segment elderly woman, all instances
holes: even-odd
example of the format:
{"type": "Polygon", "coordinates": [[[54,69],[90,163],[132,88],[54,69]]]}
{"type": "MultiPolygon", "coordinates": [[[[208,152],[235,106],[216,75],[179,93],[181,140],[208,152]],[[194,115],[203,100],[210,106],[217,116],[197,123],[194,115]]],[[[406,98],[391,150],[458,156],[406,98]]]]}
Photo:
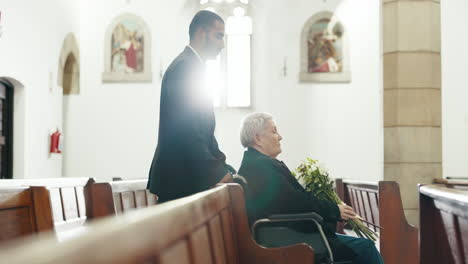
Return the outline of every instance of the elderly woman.
{"type": "MultiPolygon", "coordinates": [[[[352,259],[354,263],[366,263],[373,264],[384,263],[372,241],[366,239],[334,234],[337,221],[350,219],[356,217],[354,210],[345,204],[337,205],[331,202],[320,200],[305,190],[298,182],[284,163],[276,158],[281,152],[281,142],[282,138],[271,115],[266,113],[251,113],[244,118],[240,135],[242,145],[247,149],[244,154],[241,166],[238,173],[244,177],[248,183],[246,190],[246,206],[250,224],[256,220],[274,214],[283,214],[315,212],[322,216],[326,224],[326,232],[336,259],[341,260],[352,259]]],[[[292,227],[302,232],[312,232],[304,226],[297,225],[292,227]]]]}

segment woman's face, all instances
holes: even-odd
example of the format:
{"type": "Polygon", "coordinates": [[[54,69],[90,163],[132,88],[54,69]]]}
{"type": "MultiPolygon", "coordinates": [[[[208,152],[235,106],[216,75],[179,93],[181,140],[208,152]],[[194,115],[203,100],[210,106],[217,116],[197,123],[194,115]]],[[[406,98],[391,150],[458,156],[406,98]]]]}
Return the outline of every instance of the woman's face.
{"type": "Polygon", "coordinates": [[[275,158],[281,153],[281,146],[280,142],[282,139],[281,135],[278,133],[277,128],[275,124],[272,120],[269,120],[266,127],[264,131],[258,135],[257,145],[261,148],[261,152],[266,155],[270,157],[275,158]]]}

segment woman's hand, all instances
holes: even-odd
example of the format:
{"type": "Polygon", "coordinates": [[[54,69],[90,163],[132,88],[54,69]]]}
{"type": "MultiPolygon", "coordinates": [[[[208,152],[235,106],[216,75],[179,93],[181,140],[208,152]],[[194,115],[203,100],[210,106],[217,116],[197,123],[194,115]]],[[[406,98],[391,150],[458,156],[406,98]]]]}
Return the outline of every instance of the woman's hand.
{"type": "Polygon", "coordinates": [[[338,205],[340,212],[341,219],[345,220],[356,219],[357,217],[357,215],[352,207],[349,206],[344,203],[342,203],[338,205]]]}

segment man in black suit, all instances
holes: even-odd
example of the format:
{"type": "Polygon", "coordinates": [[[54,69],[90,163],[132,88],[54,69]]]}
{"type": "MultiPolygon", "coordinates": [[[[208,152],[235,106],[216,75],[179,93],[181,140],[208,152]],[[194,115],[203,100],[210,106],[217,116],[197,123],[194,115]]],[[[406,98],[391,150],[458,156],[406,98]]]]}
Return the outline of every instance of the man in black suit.
{"type": "Polygon", "coordinates": [[[230,166],[225,163],[226,156],[219,150],[218,144],[214,136],[215,126],[215,119],[212,102],[204,86],[205,72],[205,59],[215,59],[224,47],[224,22],[222,18],[213,12],[202,10],[195,15],[189,27],[190,43],[181,54],[176,57],[165,73],[162,81],[160,107],[159,134],[157,146],[149,173],[148,189],[159,196],[159,201],[164,202],[193,194],[210,188],[219,182],[231,181],[230,166]]]}
{"type": "MultiPolygon", "coordinates": [[[[333,252],[337,260],[353,260],[353,263],[381,264],[383,261],[373,242],[367,239],[335,234],[337,221],[356,218],[356,214],[352,208],[344,204],[337,205],[328,201],[320,200],[305,190],[299,183],[284,163],[275,158],[281,153],[281,136],[278,132],[272,116],[266,113],[254,113],[245,117],[241,130],[241,142],[246,149],[238,174],[246,178],[246,206],[250,224],[257,220],[275,214],[291,214],[311,212],[316,212],[322,216],[326,224],[325,229],[333,252]]],[[[302,223],[298,225],[293,225],[292,228],[304,233],[312,232],[302,223]]]]}

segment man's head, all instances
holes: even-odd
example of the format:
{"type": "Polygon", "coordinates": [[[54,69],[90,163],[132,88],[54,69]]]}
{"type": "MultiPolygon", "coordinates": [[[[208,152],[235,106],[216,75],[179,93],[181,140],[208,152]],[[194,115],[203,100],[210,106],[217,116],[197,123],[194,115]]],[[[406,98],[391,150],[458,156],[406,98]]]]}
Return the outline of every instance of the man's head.
{"type": "Polygon", "coordinates": [[[224,20],[218,15],[213,12],[205,10],[202,10],[197,13],[192,20],[189,28],[190,44],[199,54],[202,58],[207,59],[215,59],[220,52],[224,47],[224,43],[225,27],[224,20]]]}
{"type": "Polygon", "coordinates": [[[282,139],[281,135],[277,131],[276,125],[271,115],[266,113],[253,113],[246,116],[242,122],[240,136],[242,145],[245,147],[250,147],[254,148],[260,152],[270,157],[275,158],[281,153],[281,146],[280,142],[282,139]]]}

